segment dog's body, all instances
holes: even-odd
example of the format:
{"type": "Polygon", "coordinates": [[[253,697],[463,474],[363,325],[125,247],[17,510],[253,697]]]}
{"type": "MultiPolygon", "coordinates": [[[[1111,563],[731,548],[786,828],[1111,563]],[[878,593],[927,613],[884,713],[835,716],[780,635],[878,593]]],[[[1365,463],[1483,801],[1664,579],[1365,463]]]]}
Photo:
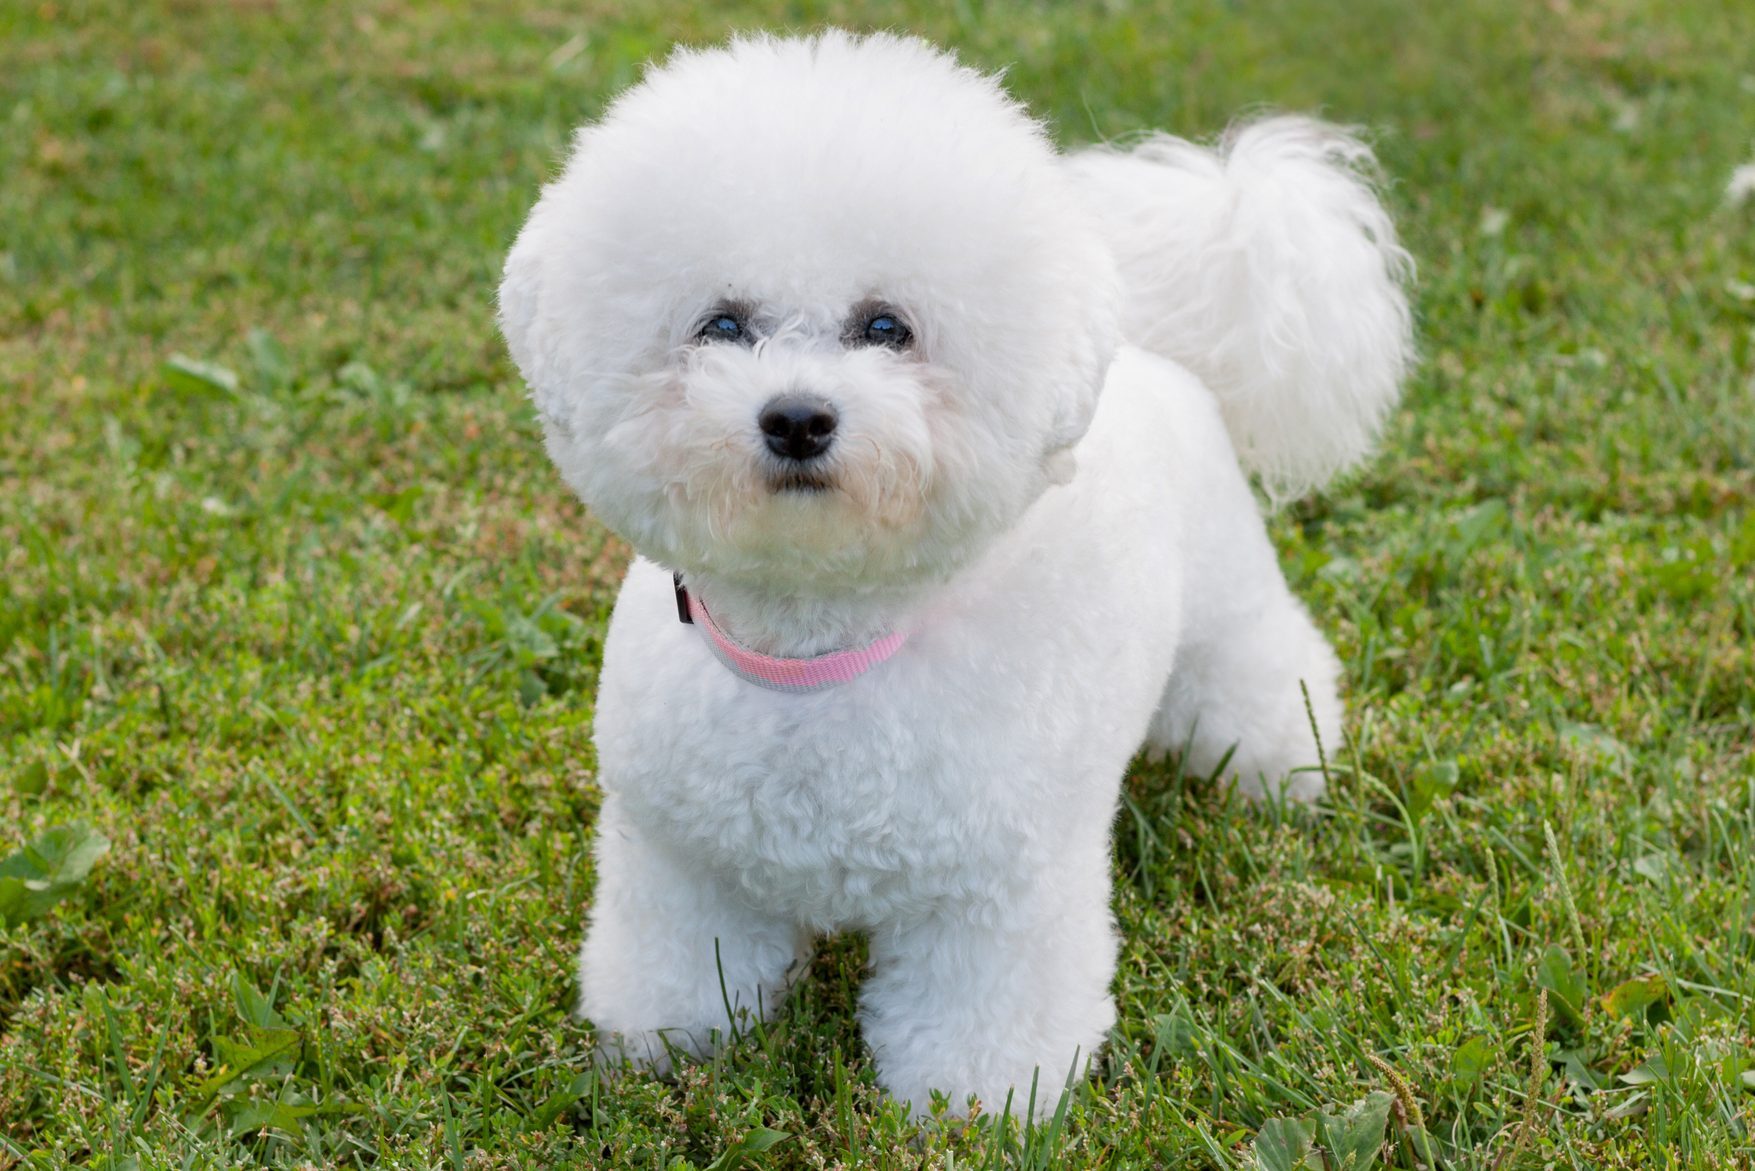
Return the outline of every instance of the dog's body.
{"type": "Polygon", "coordinates": [[[1304,690],[1324,739],[1339,740],[1335,659],[1282,579],[1233,443],[1272,484],[1300,489],[1362,454],[1395,391],[1409,352],[1398,252],[1383,213],[1347,167],[1363,149],[1313,122],[1264,123],[1221,156],[1163,139],[1134,153],[1056,157],[992,84],[915,41],[830,35],[810,42],[751,41],[674,60],[613,110],[537,208],[508,265],[502,316],[568,481],[642,552],[624,584],[607,640],[596,716],[602,811],[596,897],[581,965],[582,1010],[605,1032],[605,1053],[663,1065],[668,1047],[704,1053],[740,1012],[772,1012],[819,931],[868,931],[873,961],[861,1013],[885,1088],[925,1110],[932,1089],[997,1105],[1040,1073],[1051,1089],[1113,1023],[1109,833],[1122,773],[1139,748],[1184,753],[1184,766],[1310,799],[1322,789],[1304,690]],[[889,657],[820,690],[772,691],[724,667],[697,623],[680,621],[673,570],[729,638],[759,657],[809,657],[906,639],[889,657]],[[938,120],[917,142],[845,148],[858,183],[816,161],[776,186],[774,224],[757,223],[773,158],[841,151],[834,107],[848,93],[938,120]],[[753,116],[759,142],[703,162],[675,137],[709,96],[753,116]],[[719,242],[676,232],[675,202],[731,211],[719,242]],[[993,176],[958,171],[959,148],[987,147],[993,176]],[[873,215],[903,224],[896,248],[868,239],[873,215]],[[674,150],[679,194],[651,186],[674,150]],[[1121,328],[1159,352],[1117,343],[1121,328]]]}
{"type": "Polygon", "coordinates": [[[1232,695],[1259,710],[1258,672],[1289,682],[1265,720],[1242,721],[1221,702],[1211,718],[1250,724],[1249,755],[1277,769],[1313,756],[1297,679],[1326,699],[1326,732],[1334,734],[1333,657],[1284,586],[1210,397],[1183,371],[1135,350],[1116,361],[1071,484],[1051,489],[987,553],[902,620],[916,626],[904,653],[845,686],[803,696],[757,688],[718,666],[696,630],[679,622],[668,572],[642,560],[628,574],[606,644],[596,735],[607,798],[599,828],[601,874],[582,974],[586,1011],[599,1023],[681,1025],[672,1043],[699,1049],[704,1025],[727,1030],[724,994],[751,1011],[774,1006],[815,932],[852,927],[870,932],[874,973],[863,991],[866,1030],[891,1092],[924,1107],[930,1087],[977,1093],[993,1104],[1043,1061],[1049,1100],[1078,1052],[1089,1056],[1114,1019],[1107,988],[1117,946],[1109,912],[1110,829],[1124,767],[1143,743],[1181,750],[1192,733],[1210,767],[1231,741],[1195,726],[1200,697],[1232,695]],[[1168,686],[1181,646],[1192,663],[1168,686]]]}

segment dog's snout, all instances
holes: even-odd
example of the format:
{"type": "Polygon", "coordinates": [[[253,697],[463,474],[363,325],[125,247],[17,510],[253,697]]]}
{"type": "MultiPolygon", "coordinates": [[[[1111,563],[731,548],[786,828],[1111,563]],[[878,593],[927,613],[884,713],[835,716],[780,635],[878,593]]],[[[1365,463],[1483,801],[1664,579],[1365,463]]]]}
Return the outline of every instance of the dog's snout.
{"type": "Polygon", "coordinates": [[[800,395],[783,395],[769,401],[758,415],[758,423],[769,449],[777,456],[798,461],[805,461],[821,455],[831,446],[838,421],[838,417],[832,406],[823,399],[800,395]]]}

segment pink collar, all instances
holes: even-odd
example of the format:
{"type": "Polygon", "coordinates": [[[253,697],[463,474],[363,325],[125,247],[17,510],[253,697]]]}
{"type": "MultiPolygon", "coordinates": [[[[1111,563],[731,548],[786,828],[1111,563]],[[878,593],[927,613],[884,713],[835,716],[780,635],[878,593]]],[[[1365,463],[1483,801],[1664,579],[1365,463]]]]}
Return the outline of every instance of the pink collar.
{"type": "Polygon", "coordinates": [[[809,658],[782,658],[757,653],[736,642],[717,624],[701,600],[690,593],[683,584],[680,572],[673,576],[680,622],[697,625],[715,656],[730,671],[746,681],[776,691],[798,694],[817,691],[853,680],[890,658],[907,640],[906,632],[892,632],[863,647],[833,652],[809,658]]]}

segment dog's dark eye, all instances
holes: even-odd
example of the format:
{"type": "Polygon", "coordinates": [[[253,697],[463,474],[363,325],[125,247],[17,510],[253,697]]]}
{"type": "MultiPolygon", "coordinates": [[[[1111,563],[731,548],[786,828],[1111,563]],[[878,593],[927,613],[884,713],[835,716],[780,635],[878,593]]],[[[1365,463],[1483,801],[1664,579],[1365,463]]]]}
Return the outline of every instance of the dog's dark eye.
{"type": "Polygon", "coordinates": [[[735,316],[725,313],[720,313],[709,318],[697,334],[697,340],[706,342],[721,341],[735,342],[744,340],[746,333],[745,325],[735,316]]]}
{"type": "Polygon", "coordinates": [[[878,312],[866,320],[857,338],[861,343],[869,345],[880,345],[895,349],[906,348],[912,340],[912,331],[892,312],[878,312]]]}

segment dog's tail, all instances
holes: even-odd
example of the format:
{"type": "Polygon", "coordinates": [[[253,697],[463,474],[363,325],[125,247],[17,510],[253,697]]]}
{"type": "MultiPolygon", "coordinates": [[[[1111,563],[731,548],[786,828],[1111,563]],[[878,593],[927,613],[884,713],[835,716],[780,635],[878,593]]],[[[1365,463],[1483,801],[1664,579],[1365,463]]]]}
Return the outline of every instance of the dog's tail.
{"type": "Polygon", "coordinates": [[[1125,150],[1101,146],[1068,155],[1067,162],[1097,213],[1115,254],[1124,287],[1126,340],[1186,365],[1215,393],[1238,454],[1276,500],[1291,499],[1319,486],[1369,452],[1414,357],[1407,292],[1413,266],[1372,186],[1374,159],[1368,147],[1342,129],[1303,117],[1273,117],[1235,128],[1211,148],[1159,134],[1125,150]]]}

